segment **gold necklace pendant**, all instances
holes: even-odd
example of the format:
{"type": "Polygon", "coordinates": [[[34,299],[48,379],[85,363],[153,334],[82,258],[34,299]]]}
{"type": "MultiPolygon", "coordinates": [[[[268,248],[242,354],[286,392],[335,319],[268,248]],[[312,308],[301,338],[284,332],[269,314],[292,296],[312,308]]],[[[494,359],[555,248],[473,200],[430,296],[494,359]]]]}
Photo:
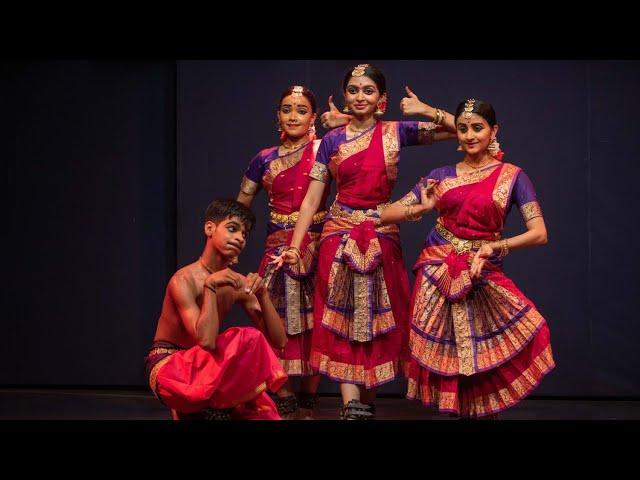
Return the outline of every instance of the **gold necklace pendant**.
{"type": "Polygon", "coordinates": [[[199,257],[199,262],[202,267],[210,274],[211,274],[214,272],[203,262],[202,257],[199,257]]]}
{"type": "Polygon", "coordinates": [[[491,161],[486,162],[486,163],[481,165],[475,166],[463,160],[463,163],[476,171],[478,171],[491,163],[491,161]]]}
{"type": "Polygon", "coordinates": [[[283,143],[281,146],[285,149],[290,150],[294,150],[300,148],[301,148],[309,143],[308,140],[307,142],[297,145],[288,146],[283,143]]]}
{"type": "Polygon", "coordinates": [[[349,124],[349,130],[353,133],[363,133],[370,129],[373,125],[367,127],[363,129],[357,129],[349,124]]]}

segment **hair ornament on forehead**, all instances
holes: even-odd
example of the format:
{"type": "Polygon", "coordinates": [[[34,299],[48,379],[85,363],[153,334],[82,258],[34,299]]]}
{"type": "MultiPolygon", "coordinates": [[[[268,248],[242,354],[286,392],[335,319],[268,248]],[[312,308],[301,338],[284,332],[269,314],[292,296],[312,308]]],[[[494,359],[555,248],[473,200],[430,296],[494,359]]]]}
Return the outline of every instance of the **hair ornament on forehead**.
{"type": "Polygon", "coordinates": [[[470,119],[472,115],[473,111],[474,105],[476,101],[475,99],[468,99],[465,103],[464,114],[464,118],[466,119],[470,119]]]}
{"type": "Polygon", "coordinates": [[[292,89],[292,96],[296,97],[300,97],[303,96],[304,87],[296,85],[292,89]]]}
{"type": "Polygon", "coordinates": [[[353,69],[352,73],[352,77],[359,77],[364,75],[365,71],[366,68],[369,67],[369,64],[359,64],[353,69]]]}

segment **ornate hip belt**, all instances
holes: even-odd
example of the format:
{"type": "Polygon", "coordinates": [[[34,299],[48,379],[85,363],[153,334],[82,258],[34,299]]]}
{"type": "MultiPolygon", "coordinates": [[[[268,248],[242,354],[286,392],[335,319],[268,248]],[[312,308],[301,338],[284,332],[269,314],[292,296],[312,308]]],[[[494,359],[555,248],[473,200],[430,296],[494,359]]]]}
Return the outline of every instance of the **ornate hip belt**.
{"type": "MultiPolygon", "coordinates": [[[[290,214],[286,215],[271,211],[270,214],[270,220],[274,223],[285,225],[295,225],[299,217],[299,211],[296,211],[290,214]]],[[[321,223],[325,218],[328,212],[324,211],[320,211],[315,214],[312,218],[312,223],[315,224],[321,223]]]]}
{"type": "Polygon", "coordinates": [[[181,350],[177,348],[168,348],[156,347],[158,348],[153,348],[148,352],[148,356],[156,355],[161,354],[172,354],[177,352],[181,350]]]}
{"type": "Polygon", "coordinates": [[[436,223],[436,231],[445,239],[451,243],[457,253],[462,253],[467,252],[471,250],[475,250],[479,249],[483,245],[491,242],[495,240],[475,240],[463,239],[456,236],[439,223],[436,223]]]}
{"type": "Polygon", "coordinates": [[[380,204],[374,209],[360,210],[362,209],[352,209],[334,202],[329,211],[331,217],[345,219],[355,224],[359,224],[367,220],[375,219],[379,221],[382,211],[389,203],[380,204]]]}

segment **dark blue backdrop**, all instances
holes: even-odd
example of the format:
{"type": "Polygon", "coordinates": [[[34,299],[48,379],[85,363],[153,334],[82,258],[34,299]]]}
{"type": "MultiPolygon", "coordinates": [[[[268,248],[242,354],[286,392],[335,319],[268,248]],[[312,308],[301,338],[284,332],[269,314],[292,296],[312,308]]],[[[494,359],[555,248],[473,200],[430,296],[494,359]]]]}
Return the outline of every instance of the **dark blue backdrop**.
{"type": "MultiPolygon", "coordinates": [[[[638,254],[633,242],[638,234],[634,200],[638,172],[633,131],[639,109],[640,62],[633,61],[445,61],[356,59],[331,61],[44,62],[2,64],[3,107],[7,172],[5,203],[9,205],[9,245],[6,289],[8,345],[2,352],[1,384],[144,385],[141,359],[152,338],[166,282],[174,269],[196,258],[202,247],[202,214],[214,196],[236,196],[244,169],[257,150],[277,143],[275,111],[280,92],[290,84],[306,84],[316,93],[323,112],[330,93],[341,107],[340,81],[347,68],[367,60],[386,72],[389,94],[388,119],[401,119],[398,105],[407,84],[428,103],[451,111],[459,101],[471,97],[492,101],[501,127],[499,138],[508,160],[524,168],[536,186],[549,231],[548,246],[515,252],[507,260],[505,270],[548,319],[557,368],[536,391],[536,395],[633,396],[640,395],[640,363],[634,349],[639,332],[634,311],[639,292],[635,271],[638,254]]],[[[403,150],[394,198],[401,196],[427,171],[460,158],[453,141],[403,150]]],[[[256,270],[265,238],[266,200],[261,194],[254,205],[259,222],[239,265],[239,271],[256,270]]],[[[435,217],[401,227],[406,265],[411,266],[435,217]]],[[[517,211],[508,218],[508,236],[525,228],[517,211]]],[[[402,392],[402,380],[383,387],[382,392],[402,392]]],[[[228,324],[245,324],[238,311],[228,324]]],[[[336,392],[336,385],[323,381],[322,390],[336,392]]]]}

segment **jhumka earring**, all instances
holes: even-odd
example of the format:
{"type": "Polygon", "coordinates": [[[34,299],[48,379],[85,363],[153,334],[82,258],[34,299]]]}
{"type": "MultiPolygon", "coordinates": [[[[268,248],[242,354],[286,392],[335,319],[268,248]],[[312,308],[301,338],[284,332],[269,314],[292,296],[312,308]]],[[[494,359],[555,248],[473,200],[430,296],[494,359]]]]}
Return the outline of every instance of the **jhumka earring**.
{"type": "Polygon", "coordinates": [[[497,141],[496,137],[494,137],[491,141],[487,148],[490,154],[493,156],[498,152],[500,148],[500,144],[497,141]]]}

